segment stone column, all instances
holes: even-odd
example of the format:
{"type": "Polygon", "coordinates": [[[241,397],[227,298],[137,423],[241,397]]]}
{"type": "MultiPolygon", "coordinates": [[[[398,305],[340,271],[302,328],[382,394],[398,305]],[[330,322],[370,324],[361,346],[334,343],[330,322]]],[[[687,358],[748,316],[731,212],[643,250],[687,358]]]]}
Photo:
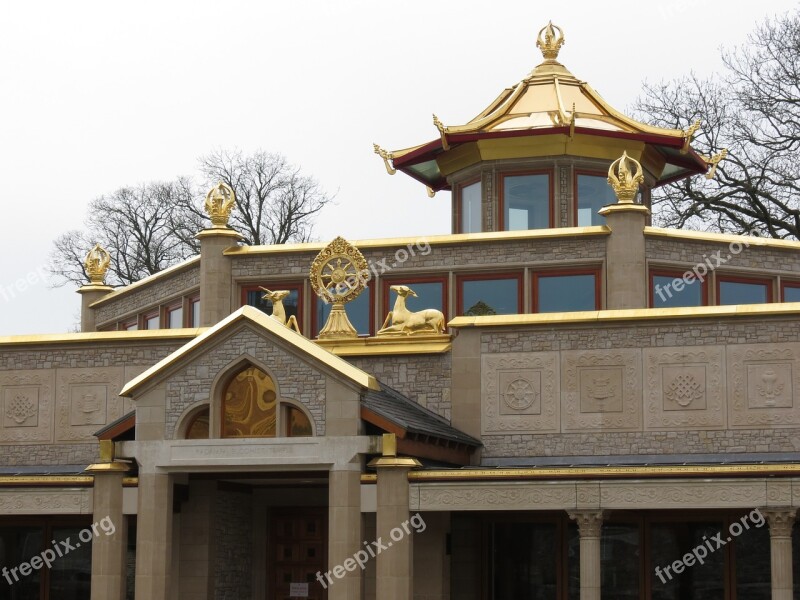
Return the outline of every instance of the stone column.
{"type": "Polygon", "coordinates": [[[568,513],[570,517],[578,523],[580,537],[580,600],[601,600],[601,532],[604,512],[596,510],[575,510],[568,513]]]}
{"type": "Polygon", "coordinates": [[[771,572],[772,600],[790,600],[794,599],[793,592],[792,549],[792,531],[796,514],[796,508],[774,508],[761,510],[769,522],[771,549],[771,572]]]}
{"type": "Polygon", "coordinates": [[[604,207],[598,212],[606,217],[607,226],[612,230],[607,240],[606,279],[606,309],[629,309],[646,308],[648,304],[648,282],[646,269],[644,228],[650,211],[640,204],[624,204],[620,203],[604,207]]]}
{"type": "Polygon", "coordinates": [[[90,466],[85,470],[94,476],[93,491],[93,522],[104,525],[103,534],[95,536],[92,547],[91,600],[125,600],[127,535],[127,523],[123,511],[123,478],[128,469],[126,464],[114,461],[113,450],[114,442],[110,440],[101,440],[101,462],[90,466]],[[113,534],[105,535],[105,531],[110,531],[113,524],[113,534]]]}
{"type": "Polygon", "coordinates": [[[146,471],[139,474],[135,596],[137,600],[173,600],[170,596],[170,577],[172,572],[173,494],[173,484],[171,475],[146,471]]]}
{"type": "Polygon", "coordinates": [[[113,291],[112,287],[100,284],[87,284],[77,290],[81,297],[81,332],[89,332],[96,331],[96,317],[95,310],[89,306],[107,294],[113,291]]]}
{"type": "Polygon", "coordinates": [[[361,472],[360,465],[355,465],[349,470],[332,470],[329,474],[329,503],[328,526],[329,530],[328,551],[328,568],[335,571],[323,580],[328,587],[328,600],[352,600],[360,597],[363,574],[362,568],[353,558],[356,553],[367,549],[363,546],[360,492],[360,480],[361,472]]]}
{"type": "Polygon", "coordinates": [[[384,434],[383,439],[383,455],[369,463],[377,469],[377,540],[385,546],[376,557],[377,590],[376,588],[376,600],[413,600],[413,532],[408,523],[410,517],[408,472],[422,465],[414,458],[396,457],[396,438],[394,434],[384,434]],[[410,530],[409,534],[403,529],[404,524],[410,530]]]}
{"type": "Polygon", "coordinates": [[[214,227],[202,231],[195,236],[200,240],[201,251],[200,276],[200,327],[206,327],[213,326],[233,312],[231,304],[232,274],[231,259],[223,254],[226,249],[236,245],[241,236],[231,228],[225,227],[214,227]]]}

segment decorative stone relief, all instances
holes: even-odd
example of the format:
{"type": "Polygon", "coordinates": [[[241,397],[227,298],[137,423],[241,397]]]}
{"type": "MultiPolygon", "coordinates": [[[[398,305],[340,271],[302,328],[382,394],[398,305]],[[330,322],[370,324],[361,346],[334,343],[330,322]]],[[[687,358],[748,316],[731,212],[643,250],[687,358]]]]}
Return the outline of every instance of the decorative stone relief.
{"type": "Polygon", "coordinates": [[[622,349],[618,350],[568,351],[562,353],[563,401],[562,430],[640,430],[642,421],[641,414],[642,377],[641,370],[641,351],[637,349],[622,349]]]}
{"type": "Polygon", "coordinates": [[[730,479],[724,480],[691,482],[668,480],[659,481],[603,482],[601,486],[601,506],[605,509],[729,508],[750,508],[764,505],[767,490],[763,481],[730,479]]]}
{"type": "Polygon", "coordinates": [[[528,353],[483,355],[482,368],[484,383],[482,394],[482,430],[483,434],[496,433],[520,433],[557,432],[559,428],[559,412],[558,408],[559,382],[557,354],[552,352],[542,353],[528,353]]]}
{"type": "Polygon", "coordinates": [[[643,350],[647,381],[644,422],[645,430],[682,429],[720,429],[725,427],[726,418],[725,403],[725,383],[723,375],[724,348],[719,346],[708,346],[701,349],[673,348],[651,348],[643,350]]]}
{"type": "Polygon", "coordinates": [[[123,399],[118,396],[124,380],[124,367],[112,368],[80,369],[58,369],[58,377],[57,415],[55,431],[57,441],[94,441],[93,433],[104,425],[121,417],[124,413],[123,399]]]}
{"type": "Polygon", "coordinates": [[[800,426],[800,402],[794,402],[794,392],[800,389],[800,344],[767,344],[732,346],[728,347],[728,382],[732,400],[728,406],[730,427],[800,426]]]}
{"type": "Polygon", "coordinates": [[[92,492],[91,487],[83,490],[65,489],[56,489],[50,490],[32,489],[0,490],[0,514],[8,515],[51,514],[92,514],[92,492]]]}
{"type": "Polygon", "coordinates": [[[575,506],[575,483],[529,482],[486,482],[482,483],[424,484],[419,486],[419,510],[558,510],[575,506]]]}
{"type": "Polygon", "coordinates": [[[0,442],[32,443],[53,442],[53,399],[54,377],[52,371],[41,370],[0,371],[0,398],[2,414],[0,418],[0,442]]]}

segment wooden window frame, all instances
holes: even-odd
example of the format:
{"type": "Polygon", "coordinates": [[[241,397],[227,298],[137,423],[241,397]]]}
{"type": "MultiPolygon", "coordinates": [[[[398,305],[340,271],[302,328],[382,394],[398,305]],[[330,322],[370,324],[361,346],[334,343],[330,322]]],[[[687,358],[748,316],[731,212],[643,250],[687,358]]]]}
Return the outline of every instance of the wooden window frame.
{"type": "Polygon", "coordinates": [[[575,169],[573,175],[573,200],[572,204],[573,226],[577,227],[580,226],[578,220],[579,197],[578,190],[578,179],[580,175],[599,177],[605,180],[608,178],[608,174],[605,172],[588,169],[575,169]]]}
{"type": "Polygon", "coordinates": [[[787,280],[789,281],[782,280],[780,286],[780,302],[786,302],[785,297],[785,292],[786,288],[795,288],[800,289],[800,281],[787,280]]]}
{"type": "MultiPolygon", "coordinates": [[[[555,210],[554,187],[555,169],[550,168],[548,169],[537,169],[502,172],[498,173],[498,224],[497,231],[505,231],[505,200],[504,196],[505,188],[505,178],[510,177],[532,175],[547,175],[549,183],[548,187],[549,193],[549,229],[555,228],[555,210]]],[[[536,231],[534,230],[528,229],[528,231],[536,231]]]]}
{"type": "Polygon", "coordinates": [[[200,315],[198,312],[198,323],[194,324],[192,319],[193,313],[193,309],[195,304],[199,305],[200,301],[200,297],[198,293],[197,295],[188,296],[186,299],[186,309],[185,322],[188,327],[200,327],[200,315]]]}
{"type": "Polygon", "coordinates": [[[181,328],[185,327],[186,315],[184,297],[168,304],[165,304],[162,309],[160,318],[164,329],[172,329],[169,326],[169,314],[174,311],[179,309],[183,311],[180,326],[181,328]]]}
{"type": "MultiPolygon", "coordinates": [[[[375,301],[374,290],[375,292],[374,278],[371,278],[362,294],[367,293],[371,294],[369,305],[369,331],[367,337],[375,336],[375,301]]],[[[314,294],[314,300],[311,309],[310,321],[311,325],[311,335],[308,339],[317,339],[319,331],[326,324],[317,322],[317,296],[314,294]]],[[[359,337],[364,337],[364,334],[359,334],[359,337]]]]}
{"type": "MultiPolygon", "coordinates": [[[[454,200],[455,227],[453,231],[457,234],[464,233],[461,220],[462,208],[461,209],[462,200],[462,196],[461,196],[463,189],[477,183],[482,184],[482,178],[480,175],[475,178],[469,179],[456,185],[453,196],[454,200]]],[[[483,188],[480,184],[480,195],[481,207],[480,211],[481,217],[481,223],[480,232],[484,231],[483,222],[483,213],[484,207],[483,188]]]]}
{"type": "Polygon", "coordinates": [[[138,316],[136,317],[132,317],[128,319],[118,322],[118,330],[123,331],[131,331],[130,327],[135,325],[137,329],[135,330],[140,330],[140,325],[138,316]]]}
{"type": "MultiPolygon", "coordinates": [[[[691,269],[682,270],[669,268],[650,268],[648,274],[648,280],[649,284],[648,291],[648,305],[651,309],[655,307],[654,300],[654,281],[655,277],[669,277],[673,279],[683,279],[684,274],[691,271],[691,269]]],[[[709,294],[709,278],[707,275],[701,283],[701,306],[708,306],[710,301],[709,294]]]]}
{"type": "Polygon", "coordinates": [[[445,324],[448,320],[449,290],[449,279],[448,275],[430,275],[426,276],[398,277],[382,279],[382,299],[381,299],[384,318],[392,308],[390,289],[390,285],[406,285],[413,288],[413,284],[418,283],[442,283],[442,301],[443,313],[445,317],[445,324]]]}
{"type": "Polygon", "coordinates": [[[470,281],[482,281],[506,279],[516,279],[518,282],[518,307],[517,312],[512,314],[524,314],[524,277],[522,271],[509,271],[500,273],[493,272],[489,273],[478,273],[459,275],[456,276],[456,313],[459,317],[464,313],[463,304],[463,283],[470,281]]]}
{"type": "Polygon", "coordinates": [[[539,313],[539,301],[538,297],[539,285],[539,279],[543,277],[557,277],[587,275],[593,275],[595,278],[595,306],[594,310],[601,310],[602,306],[602,288],[601,275],[602,269],[599,265],[594,267],[581,267],[535,271],[531,271],[532,313],[539,313]]]}
{"type": "Polygon", "coordinates": [[[148,330],[153,331],[153,329],[147,329],[147,321],[156,316],[159,320],[159,325],[158,329],[162,329],[162,312],[160,308],[156,310],[152,310],[142,314],[139,323],[139,330],[148,330]]]}
{"type": "Polygon", "coordinates": [[[774,302],[774,297],[773,288],[775,279],[771,278],[764,278],[722,274],[717,274],[715,283],[716,299],[716,304],[721,306],[721,283],[726,282],[736,283],[757,284],[765,285],[767,291],[765,304],[769,304],[774,302]]]}

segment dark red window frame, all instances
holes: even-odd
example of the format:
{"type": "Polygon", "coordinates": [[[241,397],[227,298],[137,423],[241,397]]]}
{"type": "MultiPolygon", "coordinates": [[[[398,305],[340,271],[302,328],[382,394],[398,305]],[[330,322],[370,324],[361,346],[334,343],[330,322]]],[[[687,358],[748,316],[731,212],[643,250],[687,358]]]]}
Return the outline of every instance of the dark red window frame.
{"type": "MultiPolygon", "coordinates": [[[[654,300],[654,277],[669,277],[673,279],[683,279],[684,274],[691,271],[691,269],[682,270],[654,268],[649,271],[648,279],[649,283],[648,296],[649,307],[655,307],[654,300]]],[[[707,306],[709,303],[709,288],[708,283],[709,275],[701,283],[701,296],[702,306],[707,306]]]]}
{"type": "Polygon", "coordinates": [[[716,277],[716,302],[719,306],[721,298],[720,291],[722,282],[757,284],[765,285],[767,293],[766,296],[766,303],[772,303],[774,295],[773,292],[773,284],[774,280],[770,278],[762,278],[733,275],[726,275],[718,273],[716,277]]]}
{"type": "Polygon", "coordinates": [[[498,226],[497,231],[505,231],[505,200],[504,196],[505,180],[508,177],[531,175],[547,175],[549,183],[548,187],[549,205],[549,228],[554,228],[555,224],[554,178],[555,174],[555,169],[535,169],[533,170],[510,171],[498,173],[498,226]]]}
{"type": "Polygon", "coordinates": [[[593,267],[551,270],[544,270],[532,272],[531,281],[533,313],[539,313],[539,308],[538,293],[539,279],[543,277],[551,277],[581,275],[594,275],[595,279],[595,310],[600,310],[602,306],[601,297],[602,286],[601,283],[601,266],[593,267]]]}
{"type": "Polygon", "coordinates": [[[517,279],[518,283],[518,305],[516,314],[520,314],[524,313],[524,305],[523,274],[518,271],[512,271],[501,273],[479,273],[473,274],[457,275],[456,280],[456,287],[457,291],[456,298],[456,309],[457,315],[462,315],[464,311],[463,308],[463,283],[466,281],[480,281],[506,279],[517,279]]]}

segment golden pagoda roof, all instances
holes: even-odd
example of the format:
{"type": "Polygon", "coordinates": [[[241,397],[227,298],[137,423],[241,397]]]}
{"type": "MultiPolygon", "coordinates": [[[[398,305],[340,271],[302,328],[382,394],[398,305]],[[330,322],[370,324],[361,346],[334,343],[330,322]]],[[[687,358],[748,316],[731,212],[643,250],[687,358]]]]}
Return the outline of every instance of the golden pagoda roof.
{"type": "MultiPolygon", "coordinates": [[[[539,32],[537,46],[541,49],[544,60],[517,84],[502,91],[492,103],[470,121],[462,125],[444,125],[434,114],[434,123],[439,133],[439,140],[388,153],[376,146],[375,151],[385,160],[388,171],[400,170],[425,183],[435,190],[448,188],[445,178],[450,160],[438,157],[462,145],[483,140],[535,136],[566,136],[565,141],[574,141],[577,136],[598,136],[640,142],[655,147],[664,160],[642,161],[651,171],[658,182],[662,183],[707,170],[707,161],[691,150],[690,141],[698,126],[686,130],[666,129],[639,122],[614,109],[587,83],[575,77],[557,58],[565,39],[561,29],[550,23],[539,32]]],[[[580,144],[570,151],[547,153],[580,155],[580,144]]],[[[552,138],[542,142],[552,148],[552,138]]],[[[615,144],[613,156],[620,155],[615,144]]]]}

